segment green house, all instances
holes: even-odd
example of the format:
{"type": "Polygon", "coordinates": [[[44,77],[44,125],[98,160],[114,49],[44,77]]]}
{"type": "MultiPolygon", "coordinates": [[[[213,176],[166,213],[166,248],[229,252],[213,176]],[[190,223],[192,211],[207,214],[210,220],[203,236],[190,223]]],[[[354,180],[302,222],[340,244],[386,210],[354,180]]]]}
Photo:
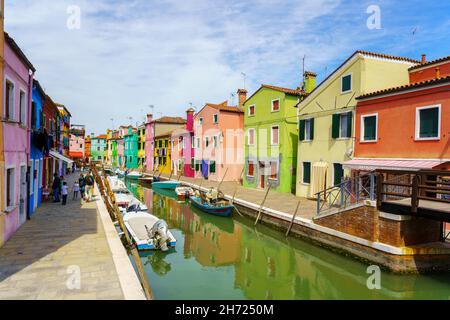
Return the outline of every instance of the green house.
{"type": "Polygon", "coordinates": [[[137,169],[138,167],[138,134],[136,129],[129,127],[126,135],[124,135],[124,151],[125,165],[127,169],[137,169]]]}
{"type": "Polygon", "coordinates": [[[291,89],[267,85],[263,85],[244,103],[245,157],[245,175],[243,181],[245,187],[265,189],[270,182],[272,190],[285,193],[295,193],[298,136],[297,113],[296,104],[307,94],[302,88],[291,89]]]}

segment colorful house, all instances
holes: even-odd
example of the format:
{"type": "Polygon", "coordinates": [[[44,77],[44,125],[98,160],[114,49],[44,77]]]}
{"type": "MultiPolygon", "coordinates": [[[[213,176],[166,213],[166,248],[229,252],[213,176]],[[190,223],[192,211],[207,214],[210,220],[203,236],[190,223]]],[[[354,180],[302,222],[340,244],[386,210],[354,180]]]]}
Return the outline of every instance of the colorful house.
{"type": "Polygon", "coordinates": [[[154,167],[157,172],[161,172],[166,174],[170,174],[173,169],[171,163],[172,144],[171,140],[172,134],[172,130],[161,134],[155,137],[154,162],[154,167]]]}
{"type": "Polygon", "coordinates": [[[85,126],[81,125],[72,125],[70,131],[69,155],[71,159],[72,159],[76,162],[79,167],[84,163],[85,155],[85,126]]]}
{"type": "MultiPolygon", "coordinates": [[[[302,88],[292,89],[263,84],[244,104],[245,115],[244,119],[245,135],[245,175],[243,182],[244,187],[264,189],[270,182],[272,190],[285,193],[294,193],[297,159],[297,144],[298,138],[296,112],[295,104],[307,94],[302,88]]],[[[315,77],[310,77],[312,82],[315,77]]]]}
{"type": "MultiPolygon", "coordinates": [[[[194,149],[196,177],[203,177],[215,181],[239,181],[243,167],[243,153],[244,135],[243,131],[244,123],[244,113],[240,104],[237,106],[230,106],[226,101],[219,104],[214,104],[208,103],[195,115],[194,124],[194,149]]],[[[244,102],[246,91],[241,89],[239,92],[240,97],[239,101],[244,102]]]]}
{"type": "Polygon", "coordinates": [[[138,136],[137,129],[132,127],[129,127],[127,132],[124,136],[124,151],[125,167],[128,169],[137,169],[138,167],[138,136]]]}
{"type": "Polygon", "coordinates": [[[59,153],[61,156],[59,157],[60,167],[61,168],[60,173],[61,175],[65,175],[69,168],[69,166],[74,162],[69,158],[70,140],[70,120],[72,116],[68,109],[62,104],[55,103],[59,111],[60,121],[60,136],[59,153]]]}
{"type": "Polygon", "coordinates": [[[165,116],[158,119],[153,119],[153,114],[148,114],[147,117],[145,133],[145,154],[146,166],[145,168],[147,172],[153,172],[155,168],[154,169],[155,158],[154,160],[155,148],[155,137],[166,133],[182,127],[186,124],[186,120],[180,117],[169,117],[165,116]]]}
{"type": "Polygon", "coordinates": [[[91,158],[91,138],[88,134],[85,139],[85,162],[88,163],[90,158],[91,158]]]}
{"type": "Polygon", "coordinates": [[[317,193],[327,188],[341,183],[342,178],[349,175],[349,171],[343,168],[343,163],[353,158],[355,136],[354,115],[356,103],[356,97],[371,92],[394,86],[408,84],[408,76],[407,69],[420,62],[412,59],[364,51],[356,51],[333,72],[302,101],[298,104],[299,132],[297,179],[297,196],[315,198],[317,193]]]}
{"type": "Polygon", "coordinates": [[[59,165],[59,160],[53,156],[50,152],[57,153],[59,142],[59,131],[60,133],[59,124],[59,112],[56,105],[51,98],[47,95],[45,95],[43,106],[43,121],[44,133],[47,134],[47,144],[44,150],[43,189],[45,193],[49,193],[53,181],[54,173],[59,173],[60,170],[59,165]]]}
{"type": "Polygon", "coordinates": [[[145,124],[142,124],[142,125],[138,127],[138,167],[143,170],[144,170],[146,165],[145,144],[145,132],[146,128],[145,124]]]}
{"type": "Polygon", "coordinates": [[[195,111],[193,108],[189,108],[186,112],[187,116],[187,121],[186,125],[181,128],[174,130],[172,134],[172,143],[173,147],[172,152],[172,168],[174,168],[174,174],[177,175],[181,174],[182,176],[189,177],[195,177],[194,138],[194,115],[195,111]]]}
{"type": "Polygon", "coordinates": [[[27,182],[28,164],[30,149],[30,137],[28,133],[29,128],[33,79],[35,69],[31,63],[17,44],[7,33],[4,33],[5,37],[4,58],[4,108],[3,121],[1,122],[2,130],[4,168],[2,168],[5,182],[3,194],[4,200],[4,208],[0,215],[0,236],[1,234],[0,244],[6,242],[12,235],[27,219],[27,202],[28,193],[27,182]]]}
{"type": "Polygon", "coordinates": [[[424,56],[422,63],[409,68],[409,84],[384,89],[366,93],[357,97],[358,104],[356,108],[355,157],[344,163],[344,167],[353,170],[354,173],[371,171],[377,169],[406,170],[433,169],[450,170],[450,56],[428,62],[424,56]]]}
{"type": "Polygon", "coordinates": [[[93,133],[92,135],[91,140],[91,160],[93,161],[97,161],[104,162],[106,158],[106,154],[107,150],[106,141],[107,137],[106,134],[95,137],[93,133]]]}
{"type": "MultiPolygon", "coordinates": [[[[5,161],[4,157],[3,136],[3,125],[0,124],[0,248],[3,244],[4,238],[5,220],[3,212],[5,211],[5,200],[3,195],[5,188],[5,161]]],[[[0,82],[1,88],[5,87],[4,86],[4,46],[5,42],[4,29],[4,1],[2,0],[0,2],[1,15],[0,16],[0,75],[1,73],[0,82]]],[[[3,90],[0,90],[0,119],[4,118],[4,94],[3,90]]]]}
{"type": "Polygon", "coordinates": [[[46,136],[43,129],[43,108],[45,93],[37,80],[33,80],[32,97],[31,113],[30,122],[30,153],[29,166],[30,170],[29,183],[28,215],[32,216],[38,206],[40,206],[42,196],[43,176],[43,153],[46,142],[46,136]]]}

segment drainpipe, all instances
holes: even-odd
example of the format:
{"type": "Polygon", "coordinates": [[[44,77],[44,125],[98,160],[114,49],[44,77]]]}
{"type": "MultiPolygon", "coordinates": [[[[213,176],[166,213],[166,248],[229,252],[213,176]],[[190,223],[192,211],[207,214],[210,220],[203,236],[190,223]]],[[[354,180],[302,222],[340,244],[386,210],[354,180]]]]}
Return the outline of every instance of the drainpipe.
{"type": "MultiPolygon", "coordinates": [[[[33,84],[34,72],[30,72],[28,82],[29,82],[28,89],[28,98],[27,115],[26,113],[27,121],[27,140],[28,152],[26,152],[27,164],[27,170],[26,179],[27,183],[26,198],[26,205],[25,207],[27,220],[32,219],[30,214],[31,208],[29,204],[30,199],[31,175],[31,167],[29,166],[31,150],[31,117],[32,93],[33,84]]],[[[36,194],[33,196],[37,196],[36,194]]]]}

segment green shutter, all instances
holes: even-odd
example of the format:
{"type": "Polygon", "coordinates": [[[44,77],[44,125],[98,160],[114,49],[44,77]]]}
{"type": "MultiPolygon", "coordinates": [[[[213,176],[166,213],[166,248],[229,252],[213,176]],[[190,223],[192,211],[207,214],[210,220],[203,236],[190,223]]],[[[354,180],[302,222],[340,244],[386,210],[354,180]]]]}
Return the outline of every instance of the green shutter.
{"type": "Polygon", "coordinates": [[[439,108],[432,108],[428,109],[420,110],[419,116],[420,118],[420,127],[419,138],[431,138],[439,136],[438,127],[439,129],[439,108]]]}
{"type": "Polygon", "coordinates": [[[339,138],[340,119],[340,115],[338,114],[333,114],[332,117],[332,138],[335,139],[339,138]]]}
{"type": "Polygon", "coordinates": [[[210,173],[215,173],[216,171],[216,165],[215,161],[211,161],[210,166],[210,173]]]}
{"type": "Polygon", "coordinates": [[[299,139],[300,141],[304,141],[305,139],[305,120],[300,120],[299,125],[299,139]]]}
{"type": "Polygon", "coordinates": [[[200,171],[200,163],[197,161],[195,164],[195,171],[198,171],[196,172],[200,171]]]}
{"type": "Polygon", "coordinates": [[[304,162],[303,165],[303,182],[306,183],[310,183],[311,169],[311,163],[309,162],[304,162]]]}
{"type": "Polygon", "coordinates": [[[376,139],[376,116],[371,116],[369,117],[365,117],[364,120],[364,130],[363,135],[364,133],[363,139],[366,141],[372,141],[376,139]]]}
{"type": "Polygon", "coordinates": [[[353,112],[351,111],[347,113],[347,137],[350,138],[352,137],[352,133],[353,119],[353,112]]]}
{"type": "Polygon", "coordinates": [[[311,119],[310,120],[310,140],[314,140],[314,118],[313,118],[311,119]]]}
{"type": "Polygon", "coordinates": [[[195,163],[194,158],[191,158],[191,166],[190,164],[191,169],[193,169],[195,164],[193,163],[195,163]]]}
{"type": "Polygon", "coordinates": [[[334,185],[338,185],[341,184],[343,176],[343,168],[341,164],[335,164],[337,163],[333,164],[334,168],[334,185]]]}

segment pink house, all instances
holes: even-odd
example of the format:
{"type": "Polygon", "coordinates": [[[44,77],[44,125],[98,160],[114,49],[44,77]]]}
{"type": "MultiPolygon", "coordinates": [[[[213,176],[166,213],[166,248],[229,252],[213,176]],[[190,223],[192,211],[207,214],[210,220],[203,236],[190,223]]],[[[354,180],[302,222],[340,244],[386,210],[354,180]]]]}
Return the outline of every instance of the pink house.
{"type": "Polygon", "coordinates": [[[27,175],[29,171],[30,139],[30,134],[29,136],[33,77],[35,69],[31,63],[13,39],[5,32],[4,89],[4,116],[1,123],[3,127],[3,136],[5,167],[4,170],[5,188],[3,196],[5,200],[5,213],[1,213],[3,222],[1,224],[4,230],[0,230],[0,234],[3,238],[1,242],[6,242],[12,235],[27,219],[27,175]]]}
{"type": "Polygon", "coordinates": [[[194,122],[194,141],[195,165],[196,177],[202,177],[215,181],[221,181],[224,177],[224,181],[238,181],[241,177],[244,161],[244,113],[242,109],[242,103],[246,99],[240,95],[245,94],[246,90],[239,90],[239,106],[229,106],[227,101],[220,104],[214,104],[208,103],[196,114],[194,122]]]}
{"type": "Polygon", "coordinates": [[[194,129],[194,117],[195,109],[189,108],[186,112],[186,124],[184,127],[174,130],[172,134],[172,167],[174,170],[174,174],[177,175],[181,173],[182,176],[189,177],[195,177],[195,168],[194,149],[193,145],[194,129]]]}

